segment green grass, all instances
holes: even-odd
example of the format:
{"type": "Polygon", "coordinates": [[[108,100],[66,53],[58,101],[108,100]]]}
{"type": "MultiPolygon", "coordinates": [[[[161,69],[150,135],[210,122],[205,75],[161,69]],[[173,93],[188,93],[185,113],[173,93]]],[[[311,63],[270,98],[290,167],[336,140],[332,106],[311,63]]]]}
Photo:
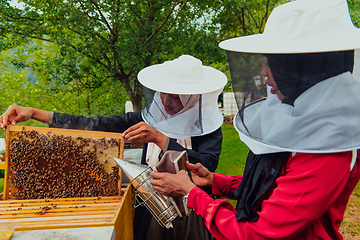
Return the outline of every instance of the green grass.
{"type": "Polygon", "coordinates": [[[354,191],[353,191],[356,196],[360,197],[360,181],[355,188],[354,191]]]}
{"type": "MultiPolygon", "coordinates": [[[[222,151],[219,158],[219,163],[216,172],[232,176],[238,175],[242,175],[244,170],[246,160],[249,149],[240,139],[238,134],[233,125],[227,124],[223,124],[222,127],[223,136],[222,151]]],[[[228,200],[235,208],[236,204],[236,200],[228,200]]]]}
{"type": "MultiPolygon", "coordinates": [[[[3,192],[4,178],[0,178],[0,193],[2,193],[3,192]]],[[[4,171],[6,170],[0,169],[1,176],[4,176],[4,171]]]]}
{"type": "Polygon", "coordinates": [[[233,126],[227,124],[223,124],[222,127],[223,136],[222,151],[219,158],[219,164],[216,170],[217,173],[220,173],[233,176],[243,174],[246,158],[249,151],[249,148],[241,141],[237,132],[233,126]]]}
{"type": "Polygon", "coordinates": [[[4,192],[3,191],[4,178],[0,178],[0,193],[4,192]]]}

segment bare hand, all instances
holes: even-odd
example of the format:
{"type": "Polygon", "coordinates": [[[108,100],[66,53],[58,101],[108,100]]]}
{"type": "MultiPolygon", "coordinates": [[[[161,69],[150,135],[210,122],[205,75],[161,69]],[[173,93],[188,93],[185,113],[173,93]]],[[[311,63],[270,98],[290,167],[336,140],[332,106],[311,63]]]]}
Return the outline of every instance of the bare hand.
{"type": "Polygon", "coordinates": [[[15,125],[18,123],[26,121],[32,118],[33,112],[33,108],[24,107],[13,105],[11,105],[4,114],[0,116],[0,120],[1,128],[5,130],[6,130],[6,127],[11,124],[15,125]]]}
{"type": "Polygon", "coordinates": [[[213,173],[211,172],[205,167],[201,164],[200,163],[192,164],[188,162],[186,162],[186,166],[189,171],[190,171],[192,180],[197,186],[206,187],[204,186],[210,187],[212,186],[213,180],[213,173]]]}
{"type": "Polygon", "coordinates": [[[191,181],[187,173],[183,170],[182,170],[177,173],[178,174],[174,174],[163,172],[159,173],[161,172],[154,171],[150,173],[151,178],[150,182],[159,193],[165,195],[172,197],[177,197],[184,196],[190,192],[193,187],[194,189],[195,185],[195,184],[191,181]]]}
{"type": "Polygon", "coordinates": [[[162,149],[164,148],[167,137],[162,133],[157,130],[153,127],[149,125],[144,122],[141,122],[134,125],[129,128],[123,133],[123,137],[127,140],[132,141],[145,142],[147,143],[152,142],[156,144],[162,149]]]}

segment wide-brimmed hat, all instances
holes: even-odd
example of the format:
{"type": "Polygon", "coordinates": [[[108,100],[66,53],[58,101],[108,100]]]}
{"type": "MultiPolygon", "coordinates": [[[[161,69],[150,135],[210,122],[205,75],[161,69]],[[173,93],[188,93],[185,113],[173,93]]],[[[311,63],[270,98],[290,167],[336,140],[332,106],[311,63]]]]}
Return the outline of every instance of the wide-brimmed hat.
{"type": "Polygon", "coordinates": [[[227,78],[225,74],[220,71],[208,66],[204,66],[200,60],[190,55],[183,55],[174,60],[165,62],[161,64],[152,65],[141,70],[138,75],[138,79],[143,86],[156,91],[174,94],[200,94],[212,92],[223,88],[227,82],[227,78]]]}
{"type": "Polygon", "coordinates": [[[350,17],[346,0],[299,0],[281,5],[273,10],[266,24],[265,29],[263,34],[259,34],[229,39],[224,41],[219,44],[220,48],[231,51],[254,53],[297,53],[328,52],[357,49],[360,48],[360,29],[357,29],[353,24],[350,17]]]}

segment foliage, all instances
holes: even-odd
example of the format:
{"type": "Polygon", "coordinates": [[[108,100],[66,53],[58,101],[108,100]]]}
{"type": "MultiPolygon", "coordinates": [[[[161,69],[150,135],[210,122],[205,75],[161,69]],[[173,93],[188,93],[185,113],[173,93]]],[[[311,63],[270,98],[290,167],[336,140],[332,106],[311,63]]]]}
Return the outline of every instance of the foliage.
{"type": "Polygon", "coordinates": [[[206,60],[212,58],[206,54],[207,50],[224,59],[216,43],[216,37],[206,37],[210,31],[211,25],[201,24],[197,21],[207,9],[203,4],[195,2],[190,4],[187,0],[159,0],[139,1],[117,0],[87,1],[73,0],[69,1],[57,0],[50,0],[36,1],[24,0],[25,9],[18,9],[9,5],[6,1],[2,0],[0,7],[0,17],[3,21],[0,26],[1,50],[13,48],[26,45],[29,53],[37,50],[39,44],[33,44],[32,40],[37,39],[44,42],[55,43],[56,50],[53,54],[42,59],[33,59],[34,63],[32,67],[39,75],[41,71],[48,81],[54,84],[54,88],[60,88],[64,85],[77,84],[87,91],[92,91],[112,82],[120,82],[133,104],[135,109],[141,109],[142,93],[142,87],[136,79],[137,73],[143,68],[152,64],[159,63],[184,53],[202,57],[206,60]]]}
{"type": "Polygon", "coordinates": [[[220,62],[216,62],[218,63],[212,63],[210,66],[216,69],[217,69],[222,72],[226,75],[228,81],[223,90],[223,92],[232,91],[231,79],[230,74],[229,65],[226,63],[220,62]]]}
{"type": "MultiPolygon", "coordinates": [[[[3,112],[9,107],[7,106],[14,104],[31,106],[35,107],[35,105],[46,104],[42,101],[37,99],[33,95],[41,96],[41,90],[37,89],[30,82],[26,81],[25,76],[27,72],[27,69],[23,69],[22,71],[17,71],[14,69],[8,67],[9,61],[10,51],[3,51],[0,57],[0,87],[2,90],[0,94],[0,111],[3,112]]],[[[6,135],[4,131],[0,130],[0,136],[3,137],[6,135]]]]}
{"type": "Polygon", "coordinates": [[[227,39],[233,37],[243,36],[261,33],[263,32],[265,24],[273,8],[286,1],[278,0],[254,0],[250,1],[238,0],[217,0],[215,4],[221,5],[223,10],[218,16],[215,20],[221,27],[221,31],[220,34],[223,39],[227,39]]]}
{"type": "MultiPolygon", "coordinates": [[[[264,30],[265,24],[273,8],[286,1],[256,0],[252,1],[234,0],[219,0],[214,2],[222,4],[223,11],[214,18],[215,22],[220,25],[220,34],[223,40],[234,37],[243,36],[262,33],[264,30]]],[[[265,84],[263,80],[261,89],[255,85],[255,77],[259,75],[260,71],[258,68],[263,65],[262,64],[258,57],[252,56],[248,54],[242,54],[231,52],[227,52],[227,61],[237,67],[232,69],[231,75],[233,87],[227,86],[228,89],[239,90],[246,90],[249,95],[251,101],[259,98],[265,94],[264,87],[265,84]]]]}
{"type": "MultiPolygon", "coordinates": [[[[74,84],[64,85],[56,91],[52,88],[52,83],[41,79],[43,75],[37,76],[37,81],[34,83],[25,79],[30,69],[26,68],[9,68],[9,62],[16,57],[13,51],[2,51],[0,58],[0,86],[2,90],[0,94],[0,111],[5,112],[9,105],[19,105],[43,109],[50,111],[65,112],[77,115],[84,115],[92,117],[96,117],[100,115],[107,115],[120,114],[124,113],[124,100],[127,96],[121,95],[121,85],[117,82],[110,82],[103,88],[95,89],[91,92],[87,92],[74,84]],[[66,90],[72,88],[71,92],[66,90]]],[[[42,126],[46,125],[35,121],[29,121],[20,125],[42,126]]],[[[0,136],[4,138],[5,132],[0,130],[0,136]]]]}
{"type": "Polygon", "coordinates": [[[358,0],[348,0],[349,11],[353,22],[355,26],[359,28],[360,26],[360,1],[358,0]]]}
{"type": "MultiPolygon", "coordinates": [[[[113,1],[109,0],[97,1],[64,1],[60,0],[24,1],[25,9],[18,9],[9,5],[6,1],[2,0],[0,7],[0,14],[3,23],[0,27],[1,49],[16,49],[12,63],[19,68],[30,67],[45,84],[50,94],[70,93],[83,100],[77,102],[78,109],[84,109],[83,114],[91,116],[101,113],[94,110],[101,105],[94,103],[111,89],[118,89],[122,104],[127,96],[133,102],[135,111],[142,107],[142,88],[136,78],[137,73],[144,67],[171,59],[183,54],[190,54],[202,60],[205,65],[226,65],[225,53],[216,46],[222,38],[261,32],[269,12],[275,4],[262,0],[255,0],[244,4],[244,1],[214,1],[190,2],[186,0],[171,1],[167,0],[157,1],[113,1]],[[234,23],[242,27],[230,31],[234,23]],[[225,34],[226,30],[235,34],[225,34]]],[[[70,113],[74,112],[68,105],[60,109],[70,113]]],[[[105,104],[108,109],[119,110],[112,104],[105,104]]],[[[228,84],[227,89],[231,89],[228,84]]]]}
{"type": "Polygon", "coordinates": [[[0,178],[0,193],[4,192],[3,191],[4,179],[4,178],[0,178]]]}

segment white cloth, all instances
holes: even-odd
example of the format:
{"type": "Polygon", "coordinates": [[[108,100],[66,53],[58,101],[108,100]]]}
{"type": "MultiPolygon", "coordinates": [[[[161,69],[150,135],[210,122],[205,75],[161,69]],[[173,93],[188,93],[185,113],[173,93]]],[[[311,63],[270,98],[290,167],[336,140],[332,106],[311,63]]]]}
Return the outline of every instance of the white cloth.
{"type": "Polygon", "coordinates": [[[193,136],[199,136],[208,134],[219,128],[223,122],[223,117],[218,107],[217,101],[218,97],[222,90],[221,89],[214,92],[198,95],[201,100],[201,106],[199,106],[200,100],[195,103],[193,101],[189,101],[190,107],[186,105],[184,107],[185,111],[181,110],[179,113],[171,115],[167,114],[161,101],[159,92],[155,92],[153,99],[149,108],[143,108],[142,112],[142,116],[145,122],[163,133],[170,138],[183,139],[193,136]]]}

